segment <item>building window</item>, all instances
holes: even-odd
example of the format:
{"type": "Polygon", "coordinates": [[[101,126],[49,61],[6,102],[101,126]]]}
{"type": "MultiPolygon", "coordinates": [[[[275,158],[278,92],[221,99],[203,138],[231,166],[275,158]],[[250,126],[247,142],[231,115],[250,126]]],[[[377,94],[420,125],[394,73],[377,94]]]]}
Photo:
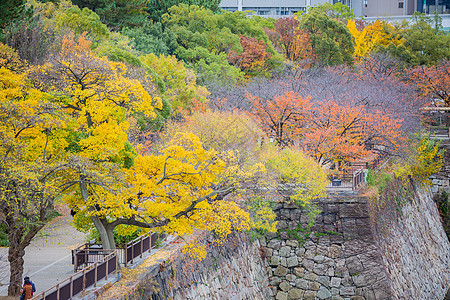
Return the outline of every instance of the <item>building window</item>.
{"type": "Polygon", "coordinates": [[[368,2],[369,1],[365,0],[364,1],[364,7],[367,7],[368,5],[367,1],[368,2]]]}
{"type": "Polygon", "coordinates": [[[258,14],[261,15],[269,15],[270,13],[270,11],[265,10],[262,10],[258,11],[258,14]]]}
{"type": "Polygon", "coordinates": [[[280,15],[289,15],[289,8],[285,7],[281,7],[279,11],[280,13],[280,15]]]}
{"type": "Polygon", "coordinates": [[[399,2],[398,4],[398,8],[403,8],[404,7],[404,3],[403,2],[399,2]]]}

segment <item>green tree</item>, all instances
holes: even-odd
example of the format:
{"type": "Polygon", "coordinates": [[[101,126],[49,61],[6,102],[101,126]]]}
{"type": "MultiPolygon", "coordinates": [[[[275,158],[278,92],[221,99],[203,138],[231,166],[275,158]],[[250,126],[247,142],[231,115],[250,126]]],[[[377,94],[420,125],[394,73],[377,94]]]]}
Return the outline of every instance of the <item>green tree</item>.
{"type": "Polygon", "coordinates": [[[86,32],[91,41],[97,43],[109,37],[110,33],[106,25],[102,23],[99,16],[93,11],[85,7],[81,9],[70,2],[66,0],[62,0],[57,5],[51,2],[43,3],[36,3],[36,9],[41,17],[44,19],[46,26],[54,28],[57,30],[68,29],[76,35],[80,35],[86,32]]]}
{"type": "Polygon", "coordinates": [[[343,22],[345,22],[354,19],[355,17],[353,10],[347,5],[341,4],[343,3],[338,2],[333,5],[329,3],[326,3],[316,6],[310,8],[309,12],[313,11],[317,11],[323,13],[324,13],[331,18],[339,20],[343,22]]]}
{"type": "Polygon", "coordinates": [[[326,15],[325,13],[318,10],[313,10],[308,13],[301,15],[301,19],[299,21],[299,28],[309,34],[312,49],[316,55],[316,63],[330,66],[339,65],[343,63],[349,65],[353,65],[353,57],[352,57],[354,50],[353,38],[347,27],[341,22],[333,19],[326,15]]]}
{"type": "Polygon", "coordinates": [[[73,4],[81,8],[88,8],[98,14],[102,22],[115,31],[125,27],[131,27],[140,26],[146,22],[147,22],[147,14],[145,11],[147,7],[149,0],[72,0],[73,4]]]}
{"type": "Polygon", "coordinates": [[[13,21],[22,17],[25,11],[26,0],[5,0],[0,2],[0,28],[3,28],[8,24],[13,21]]]}
{"type": "Polygon", "coordinates": [[[214,82],[219,84],[232,86],[244,79],[244,73],[240,71],[238,67],[231,66],[228,62],[226,54],[224,53],[218,55],[210,52],[205,48],[201,47],[186,49],[182,47],[179,47],[176,54],[181,59],[186,62],[187,66],[194,69],[198,79],[198,84],[204,84],[208,82],[214,82]]]}
{"type": "Polygon", "coordinates": [[[414,16],[415,19],[413,24],[402,33],[405,40],[405,46],[408,48],[412,55],[410,63],[414,65],[435,65],[444,59],[450,60],[450,36],[444,32],[439,30],[439,20],[433,19],[417,13],[414,16]]]}
{"type": "Polygon", "coordinates": [[[134,48],[144,54],[154,53],[156,55],[173,55],[178,47],[177,37],[170,29],[164,26],[159,22],[153,24],[149,22],[145,22],[142,26],[130,28],[126,27],[121,32],[132,39],[134,48]]]}
{"type": "Polygon", "coordinates": [[[212,11],[217,12],[219,9],[220,0],[150,0],[148,6],[148,11],[150,19],[157,22],[161,21],[161,17],[168,12],[171,7],[181,4],[191,5],[195,5],[201,7],[203,7],[212,11]]]}

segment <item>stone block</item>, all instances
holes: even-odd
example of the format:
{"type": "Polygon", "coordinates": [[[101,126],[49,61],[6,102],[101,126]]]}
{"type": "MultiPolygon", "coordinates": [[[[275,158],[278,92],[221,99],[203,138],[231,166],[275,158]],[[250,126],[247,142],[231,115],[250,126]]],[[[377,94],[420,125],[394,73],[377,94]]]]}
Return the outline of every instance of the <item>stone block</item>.
{"type": "Polygon", "coordinates": [[[286,259],[287,267],[289,267],[289,268],[298,266],[299,264],[297,256],[293,256],[291,257],[290,257],[286,259]]]}
{"type": "Polygon", "coordinates": [[[299,246],[299,242],[296,240],[290,240],[286,241],[286,246],[288,246],[296,248],[299,246]]]}
{"type": "Polygon", "coordinates": [[[305,300],[315,300],[315,299],[317,292],[315,291],[305,291],[303,298],[305,300]]]}
{"type": "Polygon", "coordinates": [[[346,286],[351,286],[353,285],[353,281],[351,277],[350,276],[346,276],[342,279],[341,283],[342,285],[348,287],[346,286]]]}
{"type": "Polygon", "coordinates": [[[276,296],[276,300],[288,300],[288,294],[286,292],[280,291],[279,291],[276,296]]]}
{"type": "Polygon", "coordinates": [[[296,276],[292,274],[287,274],[286,276],[286,280],[291,281],[289,282],[294,282],[296,280],[296,276]]]}
{"type": "Polygon", "coordinates": [[[334,295],[339,295],[339,289],[337,288],[331,288],[331,293],[334,295]]]}
{"type": "Polygon", "coordinates": [[[353,275],[362,272],[364,268],[361,262],[357,256],[353,256],[346,259],[346,265],[348,269],[350,275],[353,275]]]}
{"type": "Polygon", "coordinates": [[[281,245],[281,241],[277,239],[273,239],[269,241],[267,245],[268,248],[272,248],[272,249],[276,250],[280,249],[281,245]]]}
{"type": "Polygon", "coordinates": [[[349,274],[348,269],[344,266],[337,266],[335,269],[335,276],[338,277],[344,277],[349,276],[349,274]]]}
{"type": "Polygon", "coordinates": [[[291,300],[303,299],[304,291],[300,289],[294,288],[290,290],[289,289],[288,295],[288,299],[291,300]]]}
{"type": "Polygon", "coordinates": [[[336,288],[340,286],[341,282],[341,278],[336,277],[332,277],[330,283],[330,287],[336,287],[336,288]]]}
{"type": "Polygon", "coordinates": [[[301,257],[304,256],[306,249],[302,247],[301,248],[297,248],[295,252],[297,256],[301,257]]]}
{"type": "Polygon", "coordinates": [[[277,256],[272,256],[270,260],[269,265],[273,267],[276,267],[281,264],[281,257],[277,256]]]}
{"type": "Polygon", "coordinates": [[[329,286],[330,288],[330,278],[327,276],[319,276],[317,280],[320,284],[328,288],[329,286]]]}
{"type": "Polygon", "coordinates": [[[353,281],[356,286],[359,287],[367,286],[368,284],[368,282],[366,280],[364,275],[362,274],[357,274],[353,276],[352,277],[353,281]]]}
{"type": "Polygon", "coordinates": [[[307,249],[304,255],[305,257],[305,258],[309,259],[313,259],[315,255],[315,251],[310,249],[307,249]]]}
{"type": "Polygon", "coordinates": [[[288,291],[291,289],[292,289],[292,284],[291,286],[288,282],[284,281],[279,284],[279,288],[283,291],[287,292],[288,291]]]}
{"type": "Polygon", "coordinates": [[[316,282],[309,282],[308,284],[308,288],[309,290],[318,291],[320,287],[320,283],[316,282]]]}
{"type": "Polygon", "coordinates": [[[294,268],[294,273],[296,276],[303,277],[305,272],[305,269],[302,267],[298,267],[294,268]]]}
{"type": "Polygon", "coordinates": [[[314,262],[312,260],[308,259],[304,259],[302,262],[303,267],[307,270],[312,271],[314,267],[314,262]]]}
{"type": "Polygon", "coordinates": [[[318,279],[318,275],[315,274],[311,272],[305,272],[304,276],[304,280],[305,279],[312,281],[316,281],[318,279]]]}
{"type": "Polygon", "coordinates": [[[313,272],[317,274],[318,275],[325,275],[327,273],[328,267],[326,265],[322,264],[318,264],[313,268],[313,272]]]}
{"type": "Polygon", "coordinates": [[[271,278],[269,284],[269,285],[273,286],[277,286],[281,283],[281,279],[279,277],[275,276],[271,278]]]}
{"type": "Polygon", "coordinates": [[[279,255],[282,257],[286,257],[290,256],[291,248],[292,247],[286,246],[282,246],[279,250],[279,255]]]}
{"type": "Polygon", "coordinates": [[[280,266],[277,267],[274,272],[274,275],[279,276],[284,276],[288,273],[288,269],[280,265],[280,266]]]}
{"type": "Polygon", "coordinates": [[[356,296],[352,296],[351,295],[350,300],[366,300],[363,296],[359,296],[357,295],[356,296]]]}
{"type": "Polygon", "coordinates": [[[281,257],[280,259],[280,263],[283,267],[287,267],[286,257],[285,259],[285,257],[281,257]]]}
{"type": "Polygon", "coordinates": [[[273,250],[274,249],[270,248],[264,246],[263,248],[265,253],[265,255],[268,259],[269,258],[273,256],[273,250]]]}
{"type": "Polygon", "coordinates": [[[332,297],[332,295],[330,291],[326,288],[322,288],[324,287],[320,288],[316,295],[317,298],[322,299],[328,299],[332,297]]]}
{"type": "Polygon", "coordinates": [[[299,278],[295,280],[295,285],[297,288],[304,289],[304,290],[308,289],[308,281],[302,278],[299,278]]]}
{"type": "Polygon", "coordinates": [[[351,287],[341,287],[340,290],[340,295],[343,296],[350,296],[355,295],[355,287],[353,286],[351,287]]]}
{"type": "Polygon", "coordinates": [[[303,247],[308,250],[312,250],[314,251],[316,249],[317,245],[313,242],[308,240],[309,241],[306,241],[303,247]]]}
{"type": "Polygon", "coordinates": [[[334,244],[329,247],[328,248],[328,256],[333,259],[339,258],[341,254],[341,247],[337,245],[334,244]]]}
{"type": "Polygon", "coordinates": [[[318,263],[322,263],[324,261],[325,257],[322,255],[316,255],[314,258],[314,262],[318,263]]]}

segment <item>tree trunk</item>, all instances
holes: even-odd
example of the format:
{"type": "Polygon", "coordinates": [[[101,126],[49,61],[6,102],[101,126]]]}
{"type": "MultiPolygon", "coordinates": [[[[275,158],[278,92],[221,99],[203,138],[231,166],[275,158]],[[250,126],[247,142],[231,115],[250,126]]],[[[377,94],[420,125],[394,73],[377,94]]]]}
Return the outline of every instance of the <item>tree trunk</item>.
{"type": "Polygon", "coordinates": [[[99,235],[103,245],[103,249],[116,249],[113,233],[113,231],[114,227],[110,226],[107,225],[109,225],[105,219],[100,219],[99,217],[95,216],[91,216],[91,218],[95,226],[99,233],[99,235]]]}
{"type": "MultiPolygon", "coordinates": [[[[24,262],[25,248],[30,244],[32,239],[39,231],[44,225],[44,222],[37,222],[35,226],[31,226],[30,228],[25,228],[21,226],[12,226],[8,228],[9,242],[8,260],[10,264],[10,283],[8,289],[8,296],[15,296],[19,295],[22,284],[23,268],[24,262]]],[[[8,220],[9,219],[14,217],[10,215],[7,218],[7,223],[10,224],[14,224],[12,220],[8,220]]]]}
{"type": "Polygon", "coordinates": [[[23,235],[23,229],[14,228],[15,230],[14,234],[9,234],[9,242],[10,244],[8,254],[8,259],[10,266],[10,283],[8,287],[8,296],[16,296],[20,294],[20,290],[22,285],[22,280],[24,260],[23,257],[25,253],[24,247],[21,247],[20,242],[23,235]]]}
{"type": "MultiPolygon", "coordinates": [[[[113,231],[114,227],[107,225],[109,225],[106,219],[102,219],[97,216],[90,216],[98,232],[103,245],[103,249],[114,249],[116,248],[114,240],[113,231]]],[[[84,181],[82,177],[80,183],[80,190],[84,201],[87,203],[89,196],[86,183],[84,181]]],[[[88,210],[90,211],[94,211],[96,207],[89,207],[88,210]]]]}

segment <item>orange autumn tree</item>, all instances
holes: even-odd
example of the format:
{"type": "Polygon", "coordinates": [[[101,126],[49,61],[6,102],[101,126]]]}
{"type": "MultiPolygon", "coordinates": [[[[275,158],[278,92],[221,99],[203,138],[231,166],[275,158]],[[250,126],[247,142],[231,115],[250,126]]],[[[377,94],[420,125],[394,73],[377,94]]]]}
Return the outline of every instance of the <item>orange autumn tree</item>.
{"type": "Polygon", "coordinates": [[[316,56],[313,49],[311,45],[311,41],[310,36],[305,30],[296,30],[294,33],[294,37],[292,41],[288,46],[291,60],[295,61],[310,60],[314,60],[316,56]]]}
{"type": "Polygon", "coordinates": [[[427,67],[429,66],[420,66],[415,68],[410,71],[410,80],[411,84],[416,85],[418,89],[423,96],[426,96],[439,99],[446,107],[450,106],[450,61],[444,60],[438,65],[427,67]]]}
{"type": "Polygon", "coordinates": [[[292,92],[286,92],[282,95],[276,96],[272,99],[263,99],[257,96],[253,96],[247,92],[246,97],[253,105],[253,112],[256,117],[262,126],[263,129],[269,137],[274,138],[277,144],[282,148],[292,144],[294,140],[301,138],[305,131],[305,126],[310,117],[311,109],[310,97],[304,98],[297,94],[291,91],[292,92]]]}
{"type": "Polygon", "coordinates": [[[308,131],[304,133],[304,137],[300,142],[303,148],[322,165],[331,164],[332,167],[340,170],[344,169],[349,162],[360,160],[369,160],[380,153],[388,153],[399,147],[398,142],[402,140],[400,132],[401,120],[394,119],[378,111],[374,113],[367,112],[363,106],[355,106],[357,107],[339,105],[333,102],[325,102],[320,105],[309,121],[308,131]]]}
{"type": "Polygon", "coordinates": [[[258,39],[245,36],[240,36],[241,45],[243,49],[243,53],[237,54],[235,51],[231,50],[228,59],[231,64],[237,66],[243,71],[251,75],[264,75],[268,71],[267,64],[267,60],[271,58],[271,54],[267,52],[267,48],[266,44],[262,41],[258,41],[258,39]]]}
{"type": "Polygon", "coordinates": [[[293,61],[297,61],[307,59],[313,59],[314,55],[309,34],[304,30],[299,30],[299,22],[296,18],[292,17],[286,18],[281,18],[276,21],[274,25],[277,38],[273,40],[275,44],[284,54],[286,58],[293,61]]]}

